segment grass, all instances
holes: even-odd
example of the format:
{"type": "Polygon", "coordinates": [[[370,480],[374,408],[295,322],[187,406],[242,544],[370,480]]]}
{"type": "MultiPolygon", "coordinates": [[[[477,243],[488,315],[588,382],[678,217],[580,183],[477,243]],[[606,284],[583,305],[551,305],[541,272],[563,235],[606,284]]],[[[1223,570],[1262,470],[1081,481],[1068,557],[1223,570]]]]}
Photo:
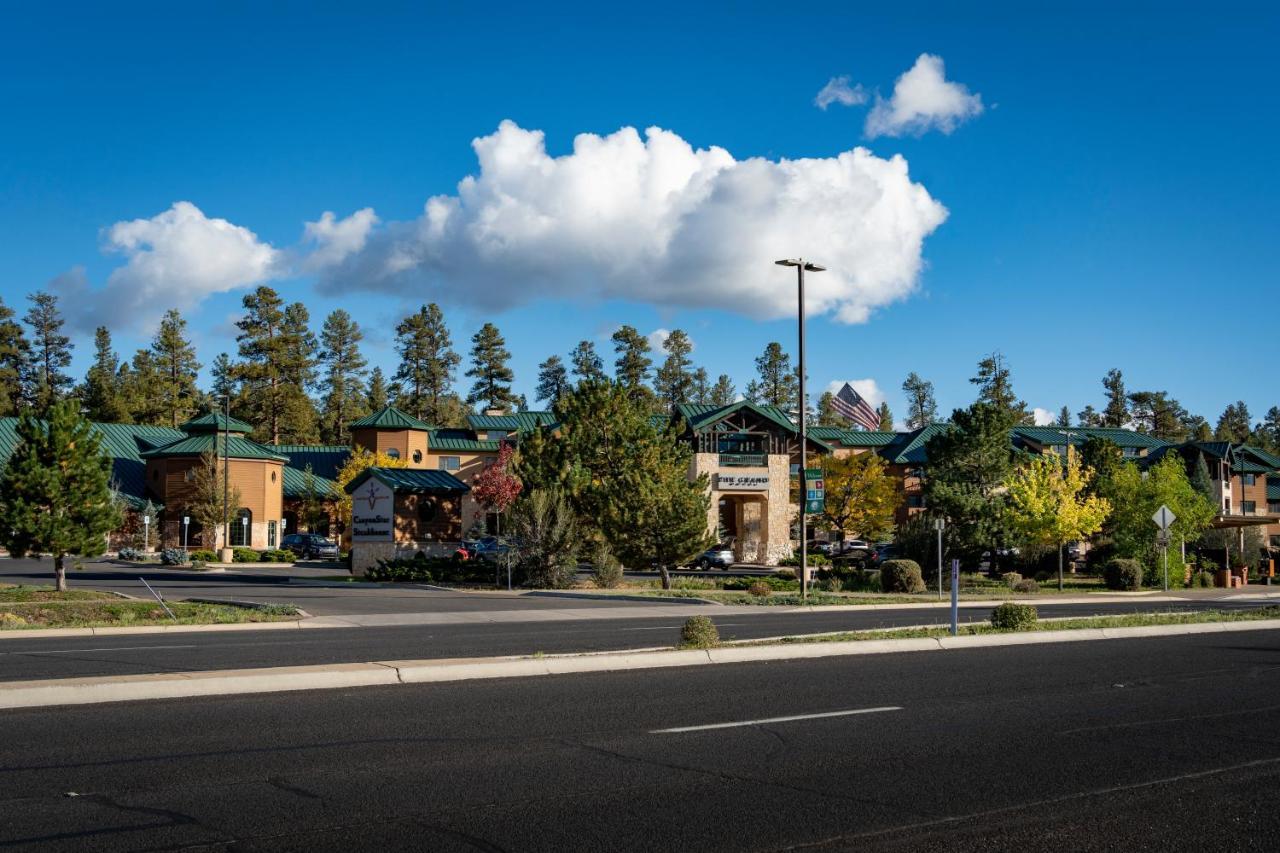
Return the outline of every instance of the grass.
{"type": "Polygon", "coordinates": [[[176,618],[172,619],[156,601],[123,599],[92,590],[72,590],[59,594],[51,588],[24,586],[0,586],[0,630],[30,630],[60,628],[149,626],[181,624],[186,625],[204,625],[279,621],[297,618],[298,610],[291,605],[276,605],[259,609],[228,605],[185,602],[166,602],[176,618]]]}
{"type": "MultiPolygon", "coordinates": [[[[1039,622],[1023,631],[1048,631],[1191,624],[1219,622],[1246,622],[1280,618],[1280,607],[1275,605],[1247,610],[1209,610],[1178,613],[1154,613],[1072,618],[1039,622]]],[[[781,643],[837,642],[894,639],[935,638],[949,636],[949,629],[944,627],[887,629],[782,638],[781,643]]],[[[996,629],[988,623],[960,625],[957,633],[961,636],[988,634],[1013,633],[996,629]]],[[[774,644],[769,642],[748,644],[774,644]]]]}

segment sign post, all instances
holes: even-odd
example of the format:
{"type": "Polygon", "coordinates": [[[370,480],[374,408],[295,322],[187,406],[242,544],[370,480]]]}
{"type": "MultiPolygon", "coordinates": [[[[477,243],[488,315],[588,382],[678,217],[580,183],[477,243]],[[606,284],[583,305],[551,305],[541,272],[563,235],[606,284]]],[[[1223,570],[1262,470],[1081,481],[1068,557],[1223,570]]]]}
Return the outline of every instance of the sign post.
{"type": "Polygon", "coordinates": [[[1166,592],[1169,588],[1168,563],[1168,548],[1170,541],[1170,526],[1176,520],[1176,516],[1167,506],[1162,504],[1154,514],[1152,519],[1159,529],[1157,537],[1157,543],[1162,552],[1163,572],[1163,585],[1166,592]]]}
{"type": "Polygon", "coordinates": [[[950,633],[952,637],[958,635],[958,600],[959,578],[959,559],[953,559],[951,563],[951,616],[950,633]]]}
{"type": "Polygon", "coordinates": [[[188,529],[190,520],[190,516],[184,516],[182,521],[183,525],[183,546],[184,554],[188,549],[188,529]]]}
{"type": "Polygon", "coordinates": [[[947,523],[942,517],[935,520],[935,529],[937,533],[937,543],[938,547],[937,560],[938,590],[938,600],[942,600],[943,590],[943,532],[947,523]]]}

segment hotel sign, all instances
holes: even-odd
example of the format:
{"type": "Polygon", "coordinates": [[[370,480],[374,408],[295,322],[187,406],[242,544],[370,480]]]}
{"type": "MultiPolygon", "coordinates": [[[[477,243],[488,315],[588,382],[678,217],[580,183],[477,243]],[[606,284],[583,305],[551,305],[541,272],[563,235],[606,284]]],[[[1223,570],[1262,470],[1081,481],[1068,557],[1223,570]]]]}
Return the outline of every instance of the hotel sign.
{"type": "Polygon", "coordinates": [[[733,475],[721,473],[717,475],[717,488],[722,491],[767,491],[769,487],[769,477],[765,475],[733,475]]]}
{"type": "Polygon", "coordinates": [[[394,506],[394,493],[391,487],[374,476],[370,477],[352,492],[352,541],[357,542],[388,542],[393,540],[394,506]]]}

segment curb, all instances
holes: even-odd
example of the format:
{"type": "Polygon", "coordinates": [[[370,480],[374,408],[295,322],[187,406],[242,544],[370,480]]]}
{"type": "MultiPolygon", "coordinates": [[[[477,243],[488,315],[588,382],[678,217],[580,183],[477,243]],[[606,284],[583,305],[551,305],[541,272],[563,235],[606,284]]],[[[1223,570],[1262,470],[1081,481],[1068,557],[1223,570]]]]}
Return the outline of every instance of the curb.
{"type": "Polygon", "coordinates": [[[1226,622],[1126,628],[1066,630],[950,637],[722,647],[704,650],[625,651],[604,653],[467,659],[411,660],[177,673],[23,681],[0,683],[0,709],[9,709],[323,689],[427,683],[755,662],[922,651],[943,651],[990,647],[1280,629],[1280,619],[1248,622],[1226,622]]]}
{"type": "MultiPolygon", "coordinates": [[[[226,623],[203,625],[166,625],[130,627],[103,627],[48,629],[16,629],[0,631],[0,640],[63,638],[154,634],[268,630],[331,628],[357,627],[354,623],[311,625],[309,619],[269,622],[226,623]]],[[[0,691],[4,683],[0,681],[0,691]]]]}
{"type": "Polygon", "coordinates": [[[534,598],[580,599],[591,600],[638,602],[649,604],[655,603],[696,604],[719,606],[725,606],[724,602],[693,596],[655,596],[633,595],[623,593],[615,594],[582,592],[531,591],[523,593],[525,597],[534,598]]]}

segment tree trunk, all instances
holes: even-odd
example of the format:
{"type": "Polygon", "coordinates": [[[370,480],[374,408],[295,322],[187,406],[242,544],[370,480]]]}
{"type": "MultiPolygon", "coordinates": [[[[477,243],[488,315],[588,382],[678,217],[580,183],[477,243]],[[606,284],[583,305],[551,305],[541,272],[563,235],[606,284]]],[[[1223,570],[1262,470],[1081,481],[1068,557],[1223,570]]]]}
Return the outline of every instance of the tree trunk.
{"type": "Polygon", "coordinates": [[[64,555],[60,553],[55,556],[54,562],[55,564],[55,587],[56,591],[61,592],[67,591],[64,555]]]}
{"type": "Polygon", "coordinates": [[[671,590],[671,576],[668,568],[665,564],[659,565],[659,570],[661,581],[661,586],[663,590],[671,590]]]}

